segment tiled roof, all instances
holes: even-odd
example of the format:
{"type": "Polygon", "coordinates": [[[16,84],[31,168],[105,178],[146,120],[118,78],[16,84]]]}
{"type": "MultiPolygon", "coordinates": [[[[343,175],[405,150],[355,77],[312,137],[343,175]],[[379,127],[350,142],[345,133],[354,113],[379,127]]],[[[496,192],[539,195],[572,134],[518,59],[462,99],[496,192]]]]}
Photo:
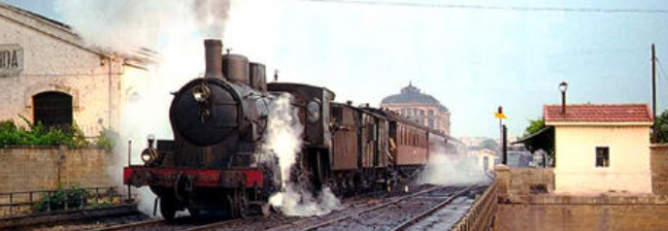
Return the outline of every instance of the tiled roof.
{"type": "Polygon", "coordinates": [[[544,117],[546,123],[582,122],[597,123],[611,123],[620,122],[624,123],[633,122],[653,122],[653,116],[647,104],[606,104],[600,105],[588,104],[576,105],[570,104],[566,106],[566,113],[562,114],[562,105],[544,105],[544,117]]]}

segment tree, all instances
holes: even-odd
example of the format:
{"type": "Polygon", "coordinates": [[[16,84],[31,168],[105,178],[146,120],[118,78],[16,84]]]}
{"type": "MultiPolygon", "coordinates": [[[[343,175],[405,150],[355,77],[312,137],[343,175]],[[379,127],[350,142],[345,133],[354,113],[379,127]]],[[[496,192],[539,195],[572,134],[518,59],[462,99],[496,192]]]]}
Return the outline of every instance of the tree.
{"type": "Polygon", "coordinates": [[[537,132],[546,127],[545,124],[543,117],[538,119],[533,120],[529,120],[530,124],[529,125],[525,130],[525,132],[523,136],[526,137],[537,132]]]}
{"type": "Polygon", "coordinates": [[[481,141],[480,147],[482,148],[489,149],[495,151],[497,151],[499,147],[499,145],[494,140],[490,139],[487,139],[482,142],[481,141]]]}
{"type": "Polygon", "coordinates": [[[657,143],[668,143],[668,110],[665,110],[661,115],[656,118],[657,134],[657,143]]]}
{"type": "MultiPolygon", "coordinates": [[[[554,134],[548,134],[543,134],[538,137],[533,137],[531,142],[525,143],[525,147],[533,152],[540,150],[544,151],[548,156],[543,158],[549,158],[544,163],[549,166],[553,166],[549,160],[555,160],[554,143],[554,134]]],[[[534,120],[529,120],[529,126],[525,130],[524,136],[525,138],[547,127],[544,122],[544,118],[539,118],[534,120]]]]}

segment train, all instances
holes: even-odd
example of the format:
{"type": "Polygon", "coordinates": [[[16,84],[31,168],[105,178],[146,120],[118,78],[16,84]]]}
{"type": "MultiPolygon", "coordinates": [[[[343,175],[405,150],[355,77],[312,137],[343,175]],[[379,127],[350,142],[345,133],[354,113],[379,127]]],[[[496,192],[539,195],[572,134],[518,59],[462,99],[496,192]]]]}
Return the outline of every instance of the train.
{"type": "Polygon", "coordinates": [[[351,102],[341,103],[335,101],[335,93],[329,89],[301,83],[267,82],[265,65],[251,61],[245,56],[222,52],[222,40],[204,40],[205,54],[205,73],[203,77],[195,78],[174,92],[169,112],[169,118],[174,136],[172,140],[148,138],[148,147],[141,152],[142,165],[126,166],[123,171],[124,184],[137,187],[147,186],[159,199],[160,211],[165,220],[173,220],[177,211],[186,210],[194,217],[206,210],[220,210],[233,217],[242,217],[260,213],[265,214],[269,211],[268,198],[281,190],[280,177],[286,177],[308,188],[314,195],[326,187],[339,197],[373,189],[391,189],[394,184],[415,174],[429,162],[431,146],[446,144],[447,136],[388,110],[370,107],[369,105],[353,106],[351,102]],[[290,94],[290,103],[298,112],[294,115],[302,125],[302,144],[292,176],[281,176],[276,156],[261,149],[268,126],[270,104],[283,94],[290,94]]]}

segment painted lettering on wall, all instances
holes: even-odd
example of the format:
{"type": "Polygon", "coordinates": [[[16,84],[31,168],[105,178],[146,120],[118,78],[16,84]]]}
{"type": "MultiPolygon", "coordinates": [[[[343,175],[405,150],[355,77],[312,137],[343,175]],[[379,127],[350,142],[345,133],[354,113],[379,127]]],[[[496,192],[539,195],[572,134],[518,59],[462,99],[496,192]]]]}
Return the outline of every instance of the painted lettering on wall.
{"type": "Polygon", "coordinates": [[[19,75],[22,71],[24,66],[23,53],[23,48],[17,44],[0,44],[0,76],[12,76],[19,75]]]}

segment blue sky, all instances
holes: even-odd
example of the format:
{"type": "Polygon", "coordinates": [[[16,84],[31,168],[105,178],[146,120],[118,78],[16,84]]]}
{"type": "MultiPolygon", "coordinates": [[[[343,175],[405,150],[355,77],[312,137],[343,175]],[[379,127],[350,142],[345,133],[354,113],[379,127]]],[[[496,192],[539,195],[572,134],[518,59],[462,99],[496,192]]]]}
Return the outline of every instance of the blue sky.
{"type": "MultiPolygon", "coordinates": [[[[244,21],[250,17],[237,15],[233,6],[226,36],[227,43],[240,53],[246,53],[281,71],[280,81],[303,82],[328,87],[337,93],[337,100],[378,105],[384,96],[396,93],[410,81],[425,92],[436,97],[452,112],[452,128],[454,136],[498,136],[498,122],[492,117],[496,109],[501,104],[509,118],[507,124],[512,135],[521,135],[529,119],[541,117],[543,104],[556,104],[561,101],[557,86],[562,80],[569,83],[568,103],[651,103],[650,60],[650,44],[655,43],[662,68],[668,70],[668,13],[622,13],[485,10],[307,2],[291,0],[255,0],[258,13],[270,12],[268,16],[259,17],[252,23],[244,21]],[[255,35],[264,37],[255,43],[242,42],[255,35]]],[[[399,2],[496,6],[545,7],[601,9],[639,9],[668,10],[667,1],[507,1],[423,1],[393,0],[399,2]]],[[[59,20],[66,18],[55,12],[53,1],[1,0],[59,20]]],[[[668,109],[668,77],[659,69],[659,110],[668,109]]]]}

